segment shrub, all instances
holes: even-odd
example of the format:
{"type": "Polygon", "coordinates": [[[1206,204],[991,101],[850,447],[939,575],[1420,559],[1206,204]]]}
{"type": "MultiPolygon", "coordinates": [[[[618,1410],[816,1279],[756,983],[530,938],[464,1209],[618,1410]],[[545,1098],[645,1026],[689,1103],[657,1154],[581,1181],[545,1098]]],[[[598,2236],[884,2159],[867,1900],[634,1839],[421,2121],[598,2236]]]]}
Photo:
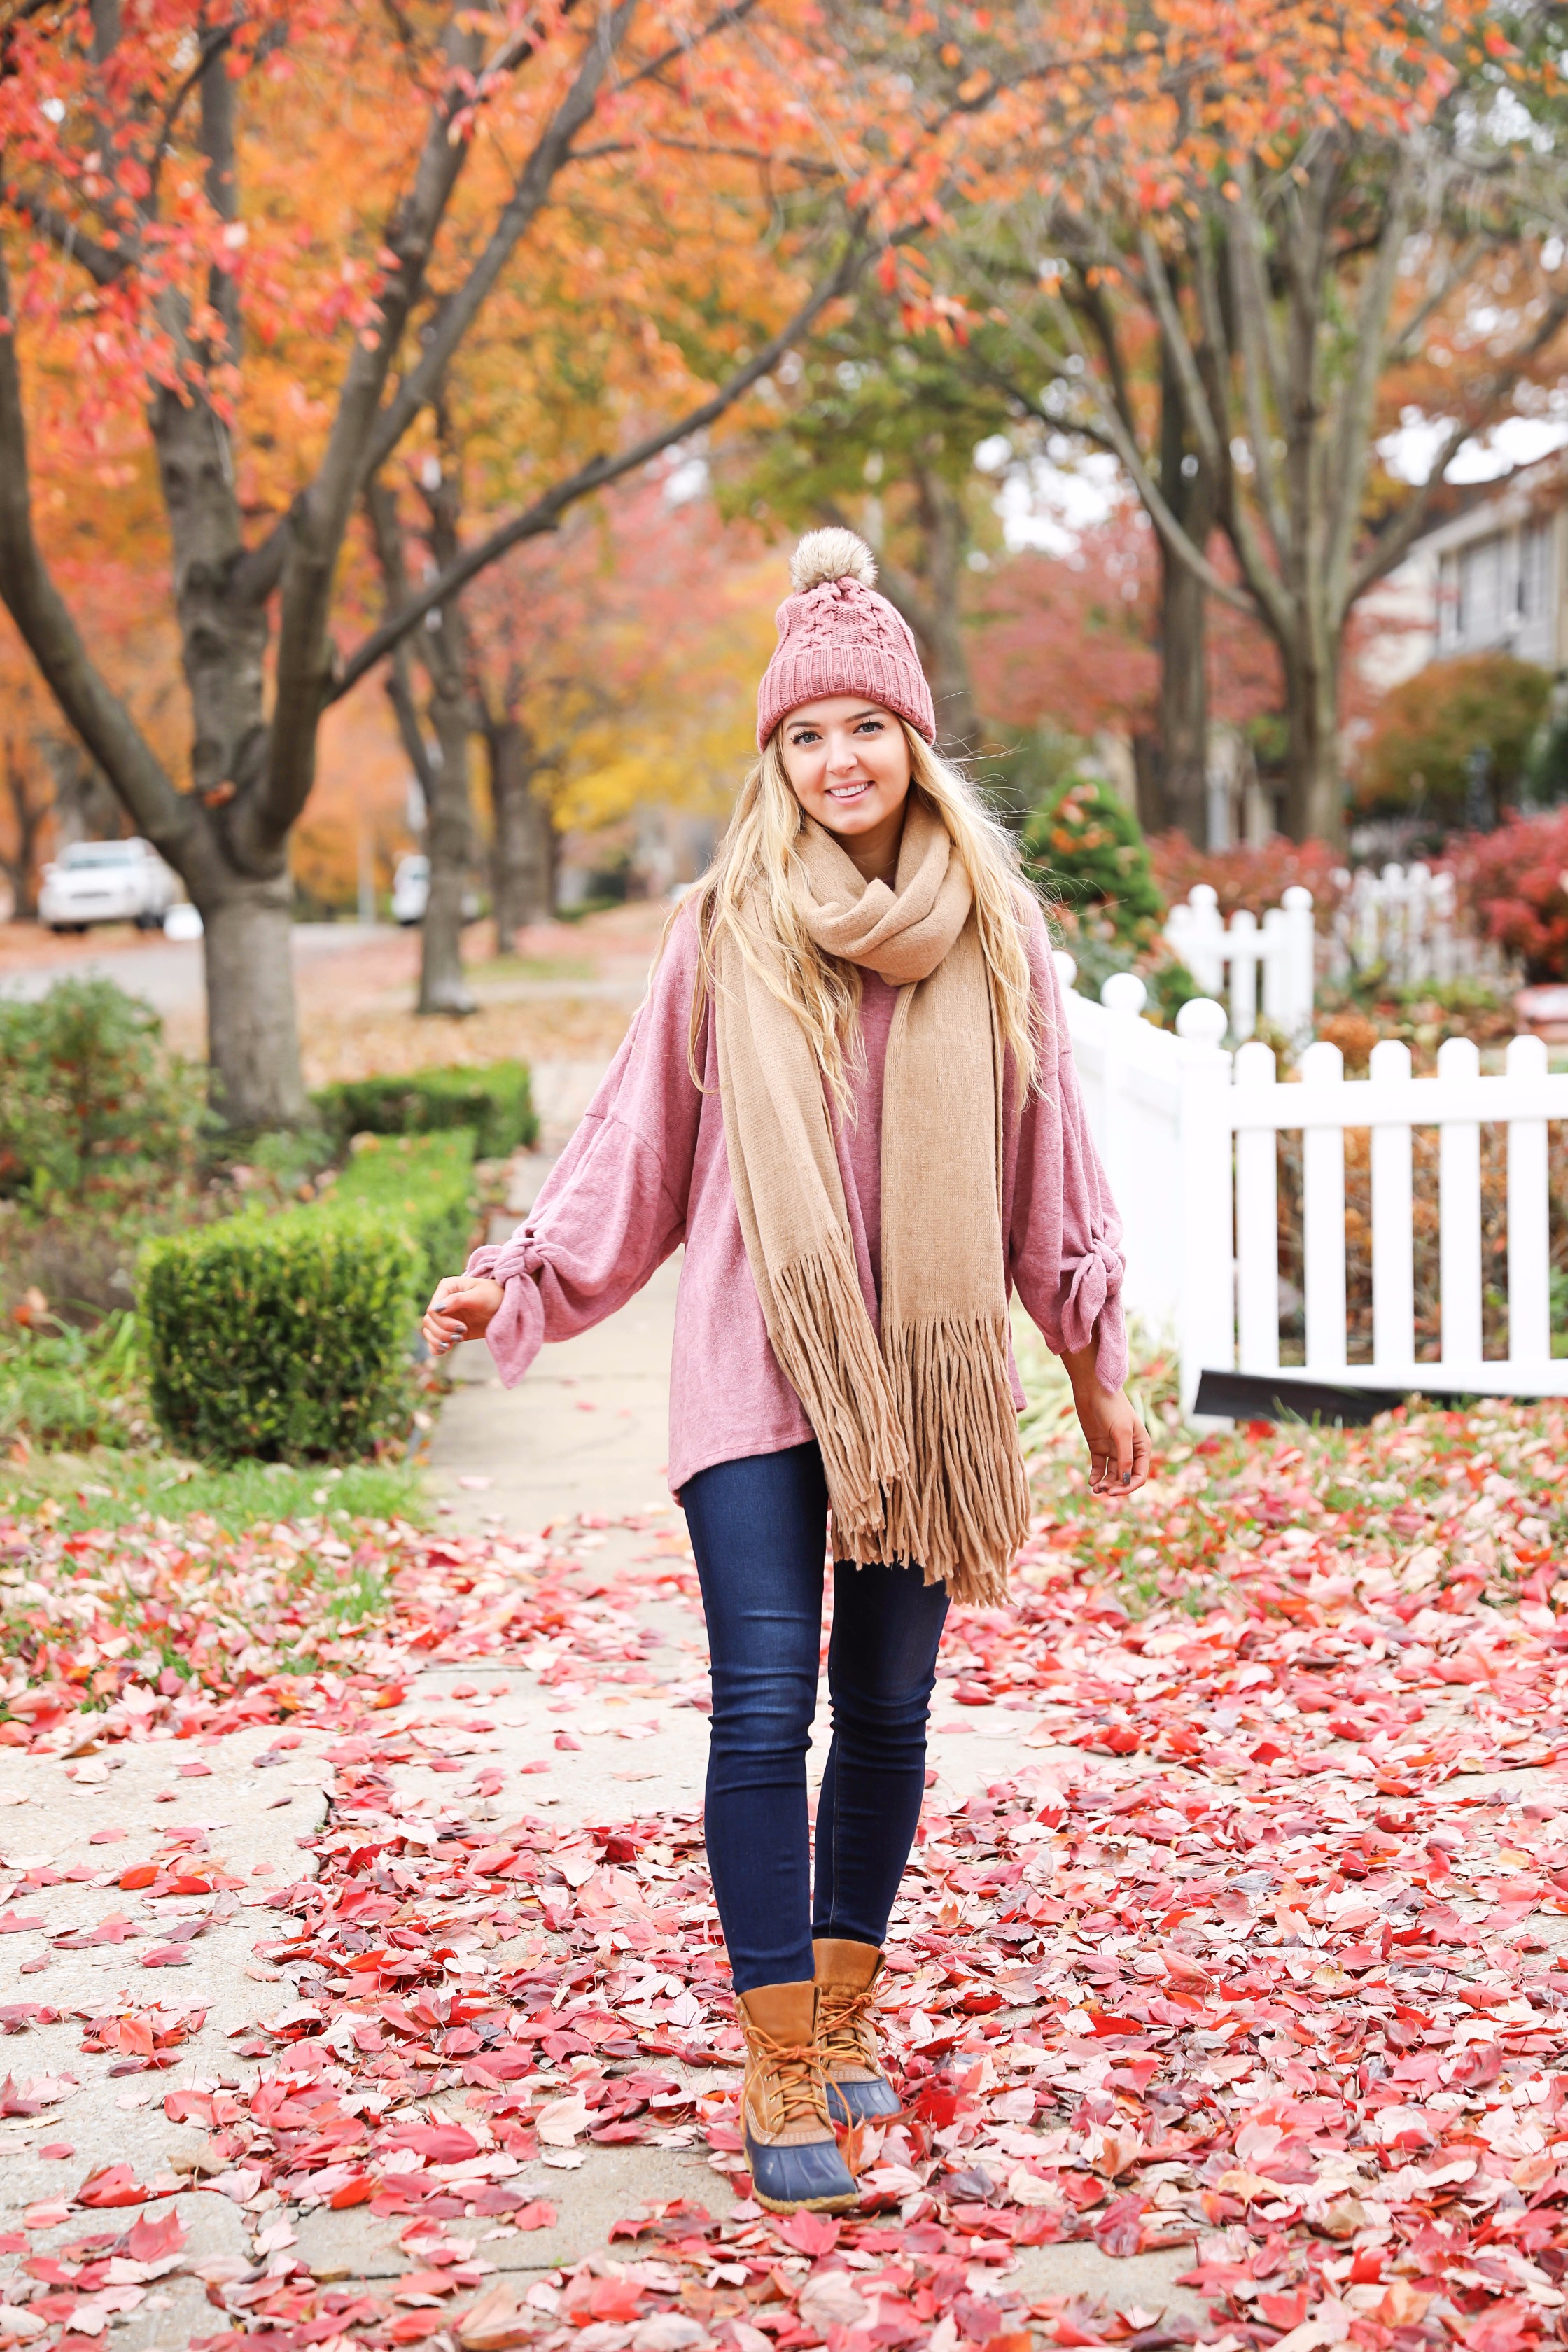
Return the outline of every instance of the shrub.
{"type": "Polygon", "coordinates": [[[1470,755],[1479,748],[1489,753],[1489,786],[1500,805],[1517,795],[1535,733],[1544,715],[1552,686],[1548,672],[1501,652],[1465,656],[1427,666],[1391,692],[1378,707],[1354,795],[1357,807],[1367,814],[1426,814],[1455,825],[1465,822],[1470,755]]]}
{"type": "Polygon", "coordinates": [[[1568,703],[1560,683],[1550,696],[1548,707],[1527,755],[1521,779],[1523,804],[1538,808],[1555,806],[1568,800],[1568,703]]]}
{"type": "Polygon", "coordinates": [[[1105,783],[1074,775],[1042,800],[1025,824],[1020,843],[1026,867],[1051,900],[1062,922],[1068,944],[1076,954],[1076,933],[1137,950],[1152,943],[1165,913],[1164,903],[1154,881],[1147,845],[1134,815],[1105,783]]]}
{"type": "Polygon", "coordinates": [[[1282,902],[1285,888],[1300,885],[1311,890],[1320,928],[1338,904],[1345,884],[1335,877],[1344,872],[1343,854],[1320,839],[1297,844],[1279,835],[1259,845],[1240,845],[1226,850],[1201,850],[1182,832],[1173,830],[1151,837],[1149,848],[1156,885],[1169,902],[1185,901],[1194,885],[1204,883],[1215,887],[1223,919],[1244,908],[1258,914],[1282,902]]]}
{"type": "Polygon", "coordinates": [[[1478,928],[1521,961],[1531,982],[1568,981],[1568,810],[1560,809],[1528,816],[1516,816],[1491,834],[1467,836],[1454,845],[1449,860],[1462,900],[1478,928]]]}
{"type": "Polygon", "coordinates": [[[1505,1046],[1520,1027],[1510,997],[1473,978],[1394,986],[1381,974],[1357,977],[1346,984],[1320,986],[1317,998],[1316,1034],[1340,1045],[1351,1075],[1365,1075],[1372,1046],[1386,1038],[1408,1045],[1419,1072],[1435,1066],[1436,1049],[1450,1037],[1467,1036],[1482,1048],[1505,1046]]]}
{"type": "Polygon", "coordinates": [[[408,1235],[419,1252],[420,1306],[443,1275],[458,1271],[468,1256],[470,1230],[474,1137],[467,1129],[437,1135],[384,1138],[365,1134],[322,1205],[331,1207],[364,1207],[408,1235]]]}
{"type": "Polygon", "coordinates": [[[538,1124],[531,1104],[528,1067],[519,1061],[504,1061],[479,1067],[442,1067],[406,1075],[343,1082],[321,1089],[311,1098],[323,1123],[342,1140],[362,1131],[382,1135],[413,1135],[459,1128],[472,1129],[479,1158],[500,1158],[537,1139],[538,1124]]]}
{"type": "Polygon", "coordinates": [[[1079,738],[1060,732],[1043,722],[1016,737],[1005,749],[985,751],[970,764],[974,782],[997,817],[1019,834],[1040,805],[1051,801],[1072,781],[1086,747],[1079,738]]]}
{"type": "Polygon", "coordinates": [[[84,1450],[98,1445],[119,1449],[132,1445],[148,1434],[140,1414],[136,1318],[123,1307],[107,1318],[90,1335],[44,1313],[29,1323],[14,1322],[9,1330],[0,1326],[0,1447],[84,1450]]]}
{"type": "Polygon", "coordinates": [[[167,1437],[184,1452],[231,1461],[245,1456],[287,1459],[364,1454],[405,1426],[411,1404],[410,1336],[424,1270],[420,1245],[403,1223],[366,1206],[295,1208],[272,1217],[248,1214],[148,1244],[142,1255],[139,1295],[153,1410],[167,1437]]]}
{"type": "Polygon", "coordinates": [[[194,1176],[198,1146],[206,1121],[199,1074],[191,1066],[162,1056],[159,1016],[108,981],[70,979],[58,982],[36,1003],[0,996],[0,1197],[20,1198],[40,1210],[90,1201],[106,1203],[153,1192],[166,1197],[171,1186],[194,1176]]]}

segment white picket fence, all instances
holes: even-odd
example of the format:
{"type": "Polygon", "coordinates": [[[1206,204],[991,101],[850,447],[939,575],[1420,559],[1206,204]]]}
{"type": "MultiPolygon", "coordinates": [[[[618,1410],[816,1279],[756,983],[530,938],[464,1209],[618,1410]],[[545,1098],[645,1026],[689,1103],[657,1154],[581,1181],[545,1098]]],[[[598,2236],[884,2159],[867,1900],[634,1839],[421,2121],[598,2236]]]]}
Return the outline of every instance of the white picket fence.
{"type": "Polygon", "coordinates": [[[1238,1042],[1251,1037],[1258,1021],[1260,973],[1264,1018],[1291,1040],[1304,1040],[1311,1032],[1315,980],[1314,903],[1310,892],[1299,885],[1288,887],[1279,907],[1267,909],[1260,921],[1252,910],[1237,910],[1226,925],[1219,911],[1216,891],[1210,884],[1197,884],[1190,891],[1186,902],[1171,906],[1164,929],[1166,941],[1208,997],[1228,1001],[1230,1032],[1238,1042]]]}
{"type": "Polygon", "coordinates": [[[1467,977],[1506,987],[1511,975],[1507,959],[1495,944],[1473,935],[1459,920],[1454,877],[1416,863],[1335,873],[1340,897],[1322,935],[1316,934],[1313,895],[1300,885],[1286,888],[1280,905],[1259,915],[1243,908],[1225,922],[1212,885],[1194,885],[1185,902],[1171,906],[1164,929],[1165,940],[1207,994],[1228,1003],[1230,1036],[1239,1044],[1252,1036],[1258,1014],[1298,1045],[1310,1038],[1317,974],[1337,982],[1382,967],[1394,986],[1441,985],[1467,977]]]}
{"type": "Polygon", "coordinates": [[[1568,1395],[1568,1361],[1551,1355],[1548,1122],[1568,1118],[1568,1075],[1549,1075],[1542,1041],[1519,1036],[1509,1045],[1505,1075],[1482,1076],[1473,1042],[1450,1039],[1440,1050],[1436,1077],[1413,1078],[1407,1047],[1389,1040],[1373,1048],[1368,1078],[1346,1080],[1339,1048],[1321,1041],[1301,1055],[1300,1081],[1280,1083],[1271,1048],[1253,1041],[1232,1055],[1220,1045],[1228,1017],[1222,1004],[1199,999],[1182,1008],[1174,1035],[1142,1019],[1143,983],[1127,973],[1107,981],[1099,1005],[1076,993],[1070,958],[1060,958],[1068,1024],[1090,1125],[1125,1224],[1128,1307],[1180,1347],[1183,1405],[1191,1411],[1204,1370],[1271,1376],[1280,1370],[1278,1134],[1302,1133],[1305,1358],[1287,1377],[1338,1388],[1527,1395],[1568,1395]],[[1415,1329],[1413,1130],[1439,1129],[1441,1339],[1437,1362],[1417,1361],[1415,1329]],[[1373,1330],[1371,1361],[1349,1361],[1346,1301],[1345,1132],[1371,1129],[1373,1330]],[[1507,1129],[1508,1355],[1483,1354],[1481,1128],[1493,1123],[1507,1129]]]}
{"type": "Polygon", "coordinates": [[[1324,968],[1337,981],[1383,965],[1395,986],[1442,985],[1462,978],[1476,978],[1506,987],[1511,976],[1508,959],[1498,946],[1468,930],[1459,919],[1454,876],[1417,861],[1407,866],[1390,862],[1377,873],[1369,867],[1337,872],[1334,878],[1342,893],[1324,943],[1324,968]]]}
{"type": "Polygon", "coordinates": [[[1457,927],[1454,877],[1416,861],[1408,866],[1390,862],[1379,873],[1367,866],[1334,875],[1342,894],[1331,921],[1326,960],[1331,977],[1339,978],[1384,965],[1394,985],[1443,984],[1476,971],[1484,945],[1457,927]]]}

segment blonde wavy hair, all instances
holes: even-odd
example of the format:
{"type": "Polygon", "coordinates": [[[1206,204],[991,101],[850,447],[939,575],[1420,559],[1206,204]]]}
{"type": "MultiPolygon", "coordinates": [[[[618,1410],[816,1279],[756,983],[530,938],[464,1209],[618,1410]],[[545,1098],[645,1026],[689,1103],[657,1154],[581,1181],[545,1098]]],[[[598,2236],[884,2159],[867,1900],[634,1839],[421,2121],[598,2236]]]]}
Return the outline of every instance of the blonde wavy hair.
{"type": "MultiPolygon", "coordinates": [[[[711,865],[684,898],[667,927],[692,913],[698,926],[699,959],[689,1038],[689,1064],[695,1083],[702,1084],[698,1054],[702,1018],[716,979],[717,943],[729,930],[749,961],[804,1025],[841,1117],[851,1110],[850,1077],[859,1057],[860,976],[857,966],[826,953],[812,938],[799,908],[804,877],[795,846],[805,818],[784,763],[777,729],[745,778],[733,814],[711,865]],[[768,923],[777,950],[776,965],[759,959],[741,911],[747,906],[768,923]]],[[[900,719],[910,755],[911,786],[939,816],[969,877],[999,1035],[1013,1055],[1021,1098],[1036,1082],[1038,1069],[1038,1016],[1025,943],[1033,898],[1019,876],[1012,836],[986,808],[968,778],[900,719]]]]}

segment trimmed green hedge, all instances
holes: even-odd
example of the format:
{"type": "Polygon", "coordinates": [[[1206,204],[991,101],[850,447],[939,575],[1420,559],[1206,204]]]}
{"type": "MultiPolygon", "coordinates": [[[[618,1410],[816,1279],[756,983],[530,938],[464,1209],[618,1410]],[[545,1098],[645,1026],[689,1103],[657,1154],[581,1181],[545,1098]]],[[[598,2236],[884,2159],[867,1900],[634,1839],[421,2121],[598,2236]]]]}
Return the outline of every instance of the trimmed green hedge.
{"type": "Polygon", "coordinates": [[[406,1428],[411,1405],[410,1339],[424,1269],[420,1244],[404,1224],[367,1206],[311,1205],[270,1217],[247,1214],[148,1244],[142,1254],[140,1297],[153,1406],[167,1437],[189,1453],[231,1461],[245,1456],[292,1459],[363,1454],[406,1428]]]}
{"type": "Polygon", "coordinates": [[[537,1139],[538,1121],[531,1104],[529,1067],[519,1061],[504,1061],[479,1067],[441,1067],[400,1076],[382,1076],[337,1084],[318,1091],[311,1099],[327,1129],[343,1140],[353,1134],[415,1135],[461,1128],[472,1129],[478,1158],[500,1158],[537,1139]]]}
{"type": "Polygon", "coordinates": [[[474,1135],[460,1129],[444,1134],[370,1139],[360,1147],[330,1192],[316,1202],[275,1215],[247,1213],[147,1244],[142,1252],[139,1301],[154,1412],[168,1439],[190,1453],[226,1460],[357,1455],[405,1431],[412,1405],[411,1342],[418,1315],[441,1275],[459,1271],[468,1255],[474,1135]]]}
{"type": "Polygon", "coordinates": [[[441,1276],[461,1271],[468,1253],[476,1139],[471,1130],[461,1129],[447,1133],[415,1136],[367,1137],[346,1164],[323,1206],[366,1206],[409,1235],[420,1252],[421,1308],[441,1276]]]}

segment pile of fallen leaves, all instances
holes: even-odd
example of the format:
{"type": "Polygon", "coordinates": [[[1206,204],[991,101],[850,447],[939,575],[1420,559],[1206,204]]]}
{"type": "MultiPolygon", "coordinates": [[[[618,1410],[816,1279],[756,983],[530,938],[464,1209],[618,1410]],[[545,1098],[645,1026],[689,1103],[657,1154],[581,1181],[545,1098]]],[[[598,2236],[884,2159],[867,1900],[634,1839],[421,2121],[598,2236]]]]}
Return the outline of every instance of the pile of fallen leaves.
{"type": "MultiPolygon", "coordinates": [[[[362,1708],[399,1703],[399,1680],[413,1665],[525,1650],[542,1663],[558,1649],[595,1665],[654,1646],[628,1612],[638,1593],[581,1592],[570,1580],[580,1563],[552,1554],[544,1541],[461,1543],[393,1519],[267,1521],[236,1538],[199,1513],[177,1524],[148,1515],[128,1528],[59,1533],[47,1506],[36,1516],[0,1516],[0,1744],[74,1757],[123,1738],[194,1738],[291,1717],[320,1724],[353,1720],[362,1708]]],[[[666,1591],[695,1588],[669,1570],[666,1591]]]]}
{"type": "MultiPolygon", "coordinates": [[[[574,2345],[582,2352],[874,2352],[872,2347],[1209,2343],[1225,2351],[1528,2351],[1563,2337],[1568,2186],[1568,1784],[1561,1772],[1568,1623],[1555,1613],[1568,1425],[1547,1406],[1395,1419],[1368,1433],[1249,1433],[1176,1445],[1149,1491],[1111,1515],[1089,1498],[1067,1447],[1049,1454],[1012,1608],[955,1617],[943,1645],[939,1717],[1018,1716],[1006,1771],[963,1803],[930,1798],[889,1941],[885,2018],[906,2091],[904,2116],[854,2140],[861,2212],[779,2222],[744,2199],[719,2221],[689,2199],[627,2216],[608,2255],[528,2280],[496,2267],[508,2243],[553,2225],[561,2182],[605,2145],[693,2148],[745,2188],[735,2098],[741,2048],[695,1812],[570,1823],[526,1811],[501,1825],[448,1808],[400,1804],[390,1772],[420,1744],[399,1677],[417,1658],[505,1655],[565,1692],[643,1670],[639,1598],[691,1594],[690,1572],[670,1553],[639,1580],[597,1573],[591,1552],[387,1531],[374,1540],[386,1611],[310,1676],[279,1672],[288,1638],[247,1614],[253,1657],[201,1645],[201,1674],[149,1722],[148,1682],[120,1675],[96,1718],[108,1738],[214,1733],[258,1706],[332,1725],[336,1789],[310,1875],[275,1892],[258,1961],[291,1978],[293,1999],[235,2037],[235,2072],[166,2093],[170,2118],[205,2129],[202,2182],[252,2221],[254,2258],[201,2264],[222,2347],[574,2345]],[[1044,2249],[1078,2239],[1121,2256],[1169,2248],[1212,2312],[1206,2326],[1139,2305],[1097,2309],[1031,2288],[1044,2249]],[[410,2271],[371,2289],[318,2280],[297,2252],[291,2216],[359,2205],[399,2223],[410,2271]]],[[[22,2265],[0,2305],[18,2341],[141,2290],[140,2253],[100,2232],[22,2265]]],[[[49,1690],[68,1683],[63,1552],[19,1529],[49,1690]]],[[[169,2010],[85,2021],[84,2048],[152,2068],[173,2053],[183,2021],[169,2010]]],[[[169,2189],[116,2168],[82,2184],[77,2204],[135,2204],[169,2189]]],[[[202,1867],[189,1841],[152,1865],[155,1885],[202,1867]]],[[[216,1561],[225,1579],[264,1572],[238,1545],[216,1561]]],[[[163,1562],[170,1626],[192,1597],[163,1562]]],[[[91,1707],[34,1734],[56,1744],[91,1707]]],[[[289,1582],[263,1534],[275,1594],[289,1582]]]]}

